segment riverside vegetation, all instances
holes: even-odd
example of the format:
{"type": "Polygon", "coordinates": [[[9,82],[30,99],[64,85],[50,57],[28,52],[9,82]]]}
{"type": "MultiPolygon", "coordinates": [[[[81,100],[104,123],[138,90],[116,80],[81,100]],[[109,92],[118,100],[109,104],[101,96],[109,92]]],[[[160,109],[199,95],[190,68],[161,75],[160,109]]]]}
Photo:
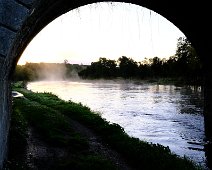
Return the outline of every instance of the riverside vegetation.
{"type": "Polygon", "coordinates": [[[69,64],[67,60],[64,61],[64,63],[57,64],[43,63],[27,63],[23,66],[17,65],[13,78],[14,81],[26,81],[49,80],[57,80],[72,79],[76,78],[89,79],[124,79],[149,80],[153,81],[162,80],[168,81],[168,83],[172,82],[180,84],[199,85],[203,85],[203,81],[204,81],[202,65],[200,57],[196,53],[195,49],[191,45],[191,44],[186,38],[180,37],[178,40],[176,54],[172,56],[167,59],[161,59],[157,57],[152,58],[139,62],[134,61],[133,59],[125,56],[120,57],[117,61],[109,59],[102,57],[99,58],[99,61],[93,62],[88,66],[73,64],[69,64]]]}
{"type": "Polygon", "coordinates": [[[92,111],[87,107],[82,105],[81,103],[75,103],[71,101],[64,101],[60,99],[55,95],[50,93],[34,93],[23,88],[16,87],[12,88],[24,94],[24,98],[13,98],[13,110],[10,130],[9,151],[9,159],[7,165],[7,169],[33,169],[33,166],[39,169],[72,169],[76,170],[85,169],[100,170],[125,169],[164,170],[189,170],[202,169],[186,157],[182,158],[171,152],[170,149],[159,144],[148,143],[137,138],[131,137],[125,133],[124,129],[117,124],[111,123],[102,118],[99,114],[92,111]],[[86,136],[75,128],[73,122],[83,125],[86,129],[90,129],[102,141],[103,145],[121,155],[121,156],[128,166],[121,166],[111,159],[111,155],[107,156],[100,148],[100,152],[91,149],[93,141],[91,143],[86,136]],[[57,150],[56,154],[51,157],[37,159],[33,160],[33,153],[29,153],[29,132],[32,128],[39,140],[44,142],[47,148],[56,148],[57,150]]]}

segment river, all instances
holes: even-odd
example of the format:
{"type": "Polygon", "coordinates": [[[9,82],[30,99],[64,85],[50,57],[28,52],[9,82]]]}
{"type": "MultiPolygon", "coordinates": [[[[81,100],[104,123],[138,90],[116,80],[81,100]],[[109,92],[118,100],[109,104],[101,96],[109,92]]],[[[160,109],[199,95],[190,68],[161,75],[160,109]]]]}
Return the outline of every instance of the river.
{"type": "Polygon", "coordinates": [[[97,111],[104,118],[108,121],[118,124],[124,128],[125,132],[132,136],[149,142],[156,143],[169,147],[171,151],[181,156],[185,156],[204,167],[206,161],[204,149],[204,140],[205,136],[204,129],[203,106],[203,94],[200,87],[179,87],[172,85],[160,85],[126,81],[122,82],[116,81],[41,81],[39,82],[30,82],[27,86],[28,89],[36,92],[51,92],[57,95],[64,100],[71,100],[75,102],[80,102],[84,105],[90,107],[93,111],[97,111]]]}

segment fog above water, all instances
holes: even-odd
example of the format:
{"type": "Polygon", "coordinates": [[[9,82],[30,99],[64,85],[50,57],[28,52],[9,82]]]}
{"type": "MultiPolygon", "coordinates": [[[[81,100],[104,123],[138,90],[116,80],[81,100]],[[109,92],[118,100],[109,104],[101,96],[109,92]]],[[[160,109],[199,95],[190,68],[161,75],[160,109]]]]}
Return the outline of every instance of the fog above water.
{"type": "Polygon", "coordinates": [[[43,67],[38,71],[38,75],[40,80],[51,81],[49,80],[54,81],[64,80],[66,72],[66,68],[65,65],[59,64],[61,65],[56,64],[52,65],[54,64],[51,64],[51,68],[49,65],[46,65],[43,67]]]}
{"type": "MultiPolygon", "coordinates": [[[[34,72],[29,74],[29,76],[31,76],[35,79],[41,81],[56,81],[69,80],[70,78],[75,80],[79,80],[78,72],[80,72],[74,66],[66,63],[30,63],[25,67],[31,69],[31,72],[34,72]]],[[[81,66],[78,65],[82,70],[83,66],[81,66]]]]}

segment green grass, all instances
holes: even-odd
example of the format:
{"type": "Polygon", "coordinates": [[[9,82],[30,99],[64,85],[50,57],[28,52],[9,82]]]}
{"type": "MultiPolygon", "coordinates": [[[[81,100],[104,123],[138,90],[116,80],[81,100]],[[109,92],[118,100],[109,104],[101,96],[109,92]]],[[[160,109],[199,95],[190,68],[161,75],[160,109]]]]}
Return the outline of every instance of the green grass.
{"type": "MultiPolygon", "coordinates": [[[[103,140],[106,143],[112,148],[117,151],[126,158],[129,164],[136,169],[153,170],[153,169],[162,170],[189,170],[202,169],[186,158],[182,158],[171,152],[169,148],[158,144],[147,143],[136,138],[131,137],[125,133],[124,129],[117,124],[112,124],[104,119],[98,114],[93,112],[87,107],[79,103],[75,103],[71,101],[66,102],[58,98],[57,96],[50,93],[33,93],[23,89],[17,90],[25,95],[24,96],[29,100],[18,99],[15,103],[14,107],[20,109],[27,121],[38,129],[45,137],[47,141],[53,141],[57,144],[63,144],[61,145],[76,147],[76,151],[82,148],[73,144],[76,143],[81,142],[81,146],[86,146],[85,142],[82,137],[78,138],[76,136],[67,122],[68,119],[74,119],[95,131],[103,140]],[[66,134],[72,134],[69,136],[66,134]]],[[[104,162],[104,159],[92,155],[88,155],[85,157],[80,156],[80,161],[84,162],[83,165],[79,164],[79,159],[72,158],[67,160],[66,159],[59,165],[67,167],[75,161],[75,165],[82,168],[84,164],[88,168],[91,164],[98,166],[95,162],[104,162]],[[93,162],[90,159],[92,158],[93,162]]],[[[110,167],[111,163],[104,163],[105,167],[110,167]]]]}
{"type": "Polygon", "coordinates": [[[77,139],[79,139],[79,135],[72,130],[70,124],[65,116],[49,107],[40,104],[36,102],[24,99],[15,99],[13,105],[16,110],[20,110],[20,111],[24,117],[29,123],[32,126],[37,130],[39,134],[45,138],[42,138],[53,145],[60,145],[64,146],[81,142],[82,141],[77,139]]]}
{"type": "Polygon", "coordinates": [[[76,155],[76,156],[69,157],[68,159],[64,159],[58,162],[58,163],[53,169],[53,170],[55,169],[70,170],[68,169],[85,170],[117,170],[117,167],[113,165],[114,164],[103,157],[98,155],[79,155],[81,156],[76,155]]]}
{"type": "Polygon", "coordinates": [[[89,151],[89,145],[87,139],[82,136],[77,132],[73,130],[68,117],[53,109],[39,103],[26,98],[13,98],[13,110],[11,120],[9,148],[9,160],[7,164],[7,168],[11,170],[24,169],[29,169],[26,160],[27,137],[28,138],[27,132],[29,127],[33,127],[40,136],[42,140],[46,142],[50,146],[64,148],[68,154],[62,160],[55,158],[54,162],[54,166],[51,167],[51,169],[67,169],[71,167],[75,167],[77,169],[86,169],[87,166],[91,169],[94,169],[99,166],[110,169],[115,169],[116,166],[110,161],[105,158],[95,154],[89,151]]]}
{"type": "Polygon", "coordinates": [[[16,108],[14,108],[11,117],[11,121],[9,139],[9,146],[8,157],[9,161],[7,164],[7,168],[10,169],[23,170],[27,169],[27,166],[24,160],[25,158],[24,156],[26,151],[27,139],[28,135],[27,134],[27,130],[28,124],[26,120],[20,111],[16,108]]]}

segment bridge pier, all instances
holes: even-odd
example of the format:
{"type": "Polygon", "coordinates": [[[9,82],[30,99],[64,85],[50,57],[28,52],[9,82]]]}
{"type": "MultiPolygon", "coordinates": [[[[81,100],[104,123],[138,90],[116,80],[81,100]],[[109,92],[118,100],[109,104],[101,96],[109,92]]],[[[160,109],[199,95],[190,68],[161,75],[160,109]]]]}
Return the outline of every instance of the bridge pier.
{"type": "Polygon", "coordinates": [[[204,96],[204,117],[205,129],[206,141],[205,150],[207,159],[208,167],[211,168],[212,168],[212,67],[210,66],[210,62],[206,62],[204,63],[205,68],[204,69],[205,75],[205,79],[204,96]]]}
{"type": "Polygon", "coordinates": [[[205,128],[205,132],[206,136],[209,141],[212,141],[212,79],[207,78],[206,81],[204,91],[204,114],[205,128]]]}
{"type": "Polygon", "coordinates": [[[0,169],[2,168],[4,161],[7,156],[7,145],[9,130],[10,123],[10,119],[11,101],[11,97],[8,96],[11,96],[10,83],[7,81],[2,81],[1,79],[0,84],[0,169]]]}

